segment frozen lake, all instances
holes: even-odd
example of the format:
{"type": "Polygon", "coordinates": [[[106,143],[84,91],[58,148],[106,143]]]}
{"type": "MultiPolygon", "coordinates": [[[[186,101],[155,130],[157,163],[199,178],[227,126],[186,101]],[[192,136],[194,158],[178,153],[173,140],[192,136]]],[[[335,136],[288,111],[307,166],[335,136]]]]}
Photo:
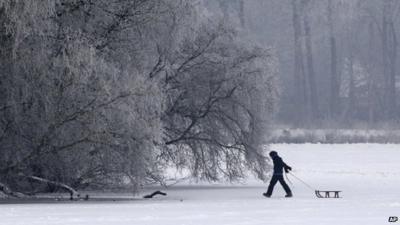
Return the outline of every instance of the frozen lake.
{"type": "Polygon", "coordinates": [[[330,189],[343,191],[341,199],[317,199],[311,190],[295,179],[290,177],[294,198],[288,199],[283,198],[284,192],[278,183],[271,199],[264,198],[261,194],[266,191],[266,184],[250,179],[245,185],[200,185],[192,184],[178,185],[166,190],[169,196],[146,200],[107,202],[94,202],[96,201],[68,203],[8,204],[0,204],[0,225],[44,225],[48,224],[67,225],[199,225],[236,225],[295,224],[342,225],[367,224],[375,225],[388,223],[389,216],[400,216],[400,145],[363,144],[343,145],[327,145],[309,144],[289,145],[281,144],[272,146],[292,168],[295,174],[317,189],[330,189]]]}

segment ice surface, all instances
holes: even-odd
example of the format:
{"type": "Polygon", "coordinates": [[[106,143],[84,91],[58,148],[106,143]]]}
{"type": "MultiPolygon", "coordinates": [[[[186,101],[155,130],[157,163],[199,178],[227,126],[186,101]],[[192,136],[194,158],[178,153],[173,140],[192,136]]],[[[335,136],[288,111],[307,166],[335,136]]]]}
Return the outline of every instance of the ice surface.
{"type": "Polygon", "coordinates": [[[278,183],[271,199],[264,198],[260,194],[266,190],[266,185],[250,178],[246,185],[211,185],[181,184],[165,190],[169,196],[146,200],[107,202],[98,202],[94,201],[69,203],[7,204],[0,205],[0,225],[44,225],[48,224],[67,225],[212,225],[259,225],[271,224],[342,225],[369,224],[373,225],[388,224],[388,216],[400,216],[400,145],[361,144],[347,145],[334,145],[308,144],[290,145],[281,144],[272,146],[294,170],[295,174],[317,189],[330,189],[343,191],[341,199],[317,199],[312,191],[295,179],[291,177],[294,198],[288,199],[283,198],[284,193],[278,183]]]}

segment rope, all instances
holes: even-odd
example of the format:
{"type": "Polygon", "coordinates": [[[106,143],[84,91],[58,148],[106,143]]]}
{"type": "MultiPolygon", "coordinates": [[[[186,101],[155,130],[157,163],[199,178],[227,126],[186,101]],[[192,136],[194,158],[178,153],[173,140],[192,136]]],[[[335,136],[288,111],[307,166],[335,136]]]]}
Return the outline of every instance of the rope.
{"type": "Polygon", "coordinates": [[[296,176],[292,173],[288,173],[291,175],[295,178],[301,182],[305,185],[312,190],[316,190],[316,189],[312,187],[312,186],[308,184],[304,181],[296,176]]]}
{"type": "Polygon", "coordinates": [[[293,183],[291,181],[287,175],[287,173],[284,173],[285,175],[286,180],[288,181],[290,185],[294,187],[293,183]]]}

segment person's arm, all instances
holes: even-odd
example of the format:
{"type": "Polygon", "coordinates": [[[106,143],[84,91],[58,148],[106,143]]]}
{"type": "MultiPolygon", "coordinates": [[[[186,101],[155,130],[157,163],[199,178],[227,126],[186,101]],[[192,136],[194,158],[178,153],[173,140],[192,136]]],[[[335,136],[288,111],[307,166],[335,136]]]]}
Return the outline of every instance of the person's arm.
{"type": "Polygon", "coordinates": [[[287,173],[292,170],[292,168],[286,164],[286,163],[282,161],[284,168],[285,172],[287,173]]]}

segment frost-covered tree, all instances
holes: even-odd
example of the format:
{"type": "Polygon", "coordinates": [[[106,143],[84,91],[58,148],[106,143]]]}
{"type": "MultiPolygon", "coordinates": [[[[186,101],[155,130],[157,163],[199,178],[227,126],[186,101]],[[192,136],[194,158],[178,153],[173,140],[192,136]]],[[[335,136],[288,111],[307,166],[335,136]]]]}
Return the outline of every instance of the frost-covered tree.
{"type": "Polygon", "coordinates": [[[0,4],[0,40],[1,68],[0,77],[0,189],[9,194],[19,196],[14,190],[26,193],[64,189],[75,195],[77,188],[104,188],[112,186],[130,185],[134,190],[150,181],[163,182],[162,168],[171,162],[182,167],[189,167],[195,176],[214,180],[226,177],[231,180],[242,177],[245,168],[252,168],[260,178],[265,178],[268,167],[263,154],[262,148],[275,103],[275,62],[271,52],[240,42],[241,37],[223,26],[216,26],[209,22],[209,11],[196,1],[154,0],[81,1],[76,0],[41,1],[2,0],[0,4]]]}
{"type": "Polygon", "coordinates": [[[5,35],[4,39],[10,43],[2,48],[5,70],[2,71],[2,110],[1,169],[2,181],[17,189],[32,189],[25,183],[35,177],[60,182],[76,187],[113,185],[123,183],[131,184],[136,186],[144,182],[148,175],[154,173],[156,168],[153,164],[153,142],[160,138],[160,114],[163,98],[157,82],[147,81],[147,66],[144,60],[138,61],[141,56],[150,56],[148,44],[154,36],[153,27],[159,22],[152,19],[161,7],[156,1],[144,1],[137,7],[130,7],[133,2],[120,1],[107,8],[103,8],[105,2],[61,1],[44,1],[39,4],[35,1],[5,1],[2,5],[2,28],[5,35]],[[134,16],[135,24],[125,21],[134,16]],[[144,34],[137,34],[140,25],[144,34]],[[126,18],[121,19],[122,13],[126,13],[126,18]],[[139,47],[142,52],[135,52],[139,47]]]}
{"type": "Polygon", "coordinates": [[[189,167],[194,176],[211,180],[218,180],[224,177],[233,180],[243,177],[248,168],[256,172],[259,178],[264,179],[269,168],[263,154],[263,147],[269,124],[274,109],[276,90],[275,86],[274,60],[270,52],[255,47],[245,45],[236,40],[234,33],[219,25],[205,24],[190,37],[185,38],[178,50],[169,58],[170,67],[165,76],[167,88],[167,108],[163,117],[165,125],[165,138],[166,150],[163,154],[167,160],[171,160],[180,167],[189,167]]]}

